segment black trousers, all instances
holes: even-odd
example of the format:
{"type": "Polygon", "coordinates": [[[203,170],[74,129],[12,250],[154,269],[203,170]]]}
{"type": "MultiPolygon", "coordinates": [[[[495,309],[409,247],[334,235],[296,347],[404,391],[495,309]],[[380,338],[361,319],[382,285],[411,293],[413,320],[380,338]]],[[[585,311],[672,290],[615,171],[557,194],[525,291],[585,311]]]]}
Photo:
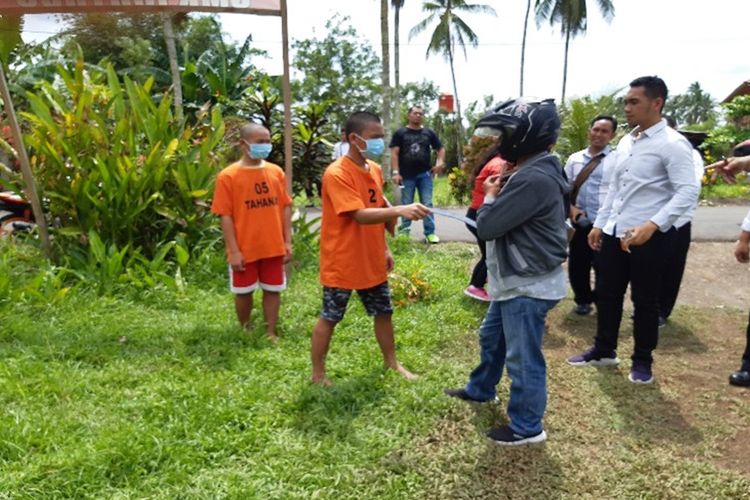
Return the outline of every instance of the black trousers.
{"type": "Polygon", "coordinates": [[[750,371],[750,316],[748,320],[748,325],[746,331],[746,344],[745,351],[743,355],[742,369],[750,371]]]}
{"type": "MultiPolygon", "coordinates": [[[[486,242],[478,237],[477,229],[467,224],[466,226],[476,239],[481,253],[481,257],[474,267],[471,278],[470,284],[478,288],[484,288],[487,282],[486,251],[486,242]]],[[[466,213],[466,217],[472,220],[476,221],[477,217],[477,209],[469,208],[466,213]]]]}
{"type": "Polygon", "coordinates": [[[577,227],[569,245],[568,270],[569,280],[574,293],[574,299],[576,304],[590,304],[595,302],[595,295],[598,277],[597,253],[589,247],[587,239],[592,227],[592,225],[585,229],[577,227]],[[591,285],[591,271],[593,267],[595,274],[595,285],[593,291],[591,285]]]}
{"type": "Polygon", "coordinates": [[[665,319],[669,317],[675,304],[679,291],[685,267],[691,240],[691,223],[689,222],[678,229],[665,233],[667,237],[665,252],[664,269],[659,297],[659,315],[665,319]]]}
{"type": "Polygon", "coordinates": [[[594,345],[601,351],[615,351],[617,347],[619,330],[622,318],[623,302],[628,283],[631,287],[631,295],[634,306],[634,326],[633,334],[635,345],[632,360],[651,365],[653,360],[652,353],[658,343],[658,299],[663,267],[665,243],[669,235],[658,231],[644,245],[630,247],[630,253],[624,252],[620,247],[620,242],[618,238],[604,234],[599,257],[599,281],[597,287],[597,331],[594,345]]]}

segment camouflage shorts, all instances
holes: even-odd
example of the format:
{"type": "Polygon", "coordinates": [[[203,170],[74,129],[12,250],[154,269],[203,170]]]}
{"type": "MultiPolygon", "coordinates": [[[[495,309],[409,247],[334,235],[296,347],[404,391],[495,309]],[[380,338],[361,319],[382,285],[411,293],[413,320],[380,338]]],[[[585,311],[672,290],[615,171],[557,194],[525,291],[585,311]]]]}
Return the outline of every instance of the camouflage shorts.
{"type": "MultiPolygon", "coordinates": [[[[392,314],[393,310],[391,300],[390,290],[387,282],[368,289],[356,290],[368,315],[373,316],[388,314],[392,314]]],[[[321,315],[323,319],[336,323],[343,319],[352,290],[340,288],[332,288],[323,286],[323,305],[321,315]]]]}

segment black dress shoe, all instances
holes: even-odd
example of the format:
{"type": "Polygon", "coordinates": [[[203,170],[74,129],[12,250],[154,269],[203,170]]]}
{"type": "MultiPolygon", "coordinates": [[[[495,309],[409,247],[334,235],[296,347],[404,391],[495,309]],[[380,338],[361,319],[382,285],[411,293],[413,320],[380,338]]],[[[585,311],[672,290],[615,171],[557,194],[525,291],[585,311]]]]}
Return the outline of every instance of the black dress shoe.
{"type": "Polygon", "coordinates": [[[741,370],[730,375],[729,379],[729,383],[735,386],[750,387],[750,370],[741,370]]]}
{"type": "Polygon", "coordinates": [[[493,402],[497,400],[497,397],[489,400],[479,400],[471,397],[464,388],[459,388],[457,389],[444,389],[444,394],[451,397],[463,400],[464,401],[476,403],[482,403],[493,402]]]}
{"type": "Polygon", "coordinates": [[[592,310],[592,306],[589,304],[577,304],[574,309],[575,314],[583,316],[590,314],[592,310]]]}

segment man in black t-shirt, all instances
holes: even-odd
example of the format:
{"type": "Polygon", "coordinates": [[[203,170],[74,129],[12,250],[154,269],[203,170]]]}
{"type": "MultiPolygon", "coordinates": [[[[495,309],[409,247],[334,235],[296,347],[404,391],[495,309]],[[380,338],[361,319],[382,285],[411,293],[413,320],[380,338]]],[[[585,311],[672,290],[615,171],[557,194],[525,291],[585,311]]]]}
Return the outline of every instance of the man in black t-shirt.
{"type": "MultiPolygon", "coordinates": [[[[428,207],[432,207],[432,194],[433,190],[432,175],[442,173],[445,154],[445,149],[435,132],[428,128],[423,127],[422,122],[424,114],[422,108],[418,106],[413,106],[409,109],[407,126],[399,129],[393,134],[390,144],[391,154],[392,178],[393,182],[403,187],[401,198],[402,204],[411,204],[414,200],[415,191],[418,191],[420,203],[428,207]],[[430,163],[432,150],[437,151],[436,160],[434,167],[430,163]]],[[[438,243],[439,239],[435,233],[434,217],[429,215],[423,219],[425,239],[430,243],[438,243]]],[[[399,233],[409,235],[411,221],[403,218],[399,233]]]]}

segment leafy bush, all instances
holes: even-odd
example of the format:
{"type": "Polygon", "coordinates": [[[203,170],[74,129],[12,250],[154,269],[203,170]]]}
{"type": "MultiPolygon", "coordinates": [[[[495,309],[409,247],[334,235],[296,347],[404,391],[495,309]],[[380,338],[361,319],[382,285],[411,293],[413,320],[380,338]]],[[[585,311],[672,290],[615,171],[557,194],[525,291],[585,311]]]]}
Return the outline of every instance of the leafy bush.
{"type": "Polygon", "coordinates": [[[321,216],[311,216],[304,209],[293,212],[292,222],[294,261],[300,265],[317,264],[319,253],[320,227],[321,220],[321,216]]]}
{"type": "MultiPolygon", "coordinates": [[[[618,120],[618,124],[624,123],[623,107],[621,103],[621,98],[616,97],[616,92],[593,99],[588,96],[581,98],[576,98],[566,101],[564,105],[560,107],[561,127],[560,135],[555,150],[565,162],[571,154],[588,146],[588,132],[591,120],[598,115],[608,115],[613,116],[618,120]]],[[[612,141],[613,145],[617,143],[622,134],[618,134],[612,141]]]]}
{"type": "MultiPolygon", "coordinates": [[[[223,135],[224,126],[219,108],[204,109],[193,127],[178,123],[172,117],[170,95],[165,95],[157,104],[152,94],[152,78],[140,85],[126,77],[120,78],[110,66],[105,71],[85,70],[80,58],[71,70],[57,66],[58,83],[41,82],[37,94],[27,93],[31,111],[22,114],[30,126],[26,141],[32,152],[32,163],[47,213],[54,217],[55,239],[62,256],[77,248],[93,252],[91,244],[94,235],[106,243],[109,257],[126,262],[136,259],[151,260],[158,256],[164,242],[182,241],[185,248],[190,248],[213,222],[208,203],[215,176],[222,162],[213,152],[223,135]]],[[[115,275],[119,266],[113,260],[111,272],[115,275]]]]}
{"type": "Polygon", "coordinates": [[[726,155],[727,156],[731,153],[731,149],[738,143],[750,138],[750,95],[736,97],[731,102],[721,105],[725,110],[727,122],[724,126],[713,129],[709,134],[707,138],[702,145],[706,153],[706,162],[710,163],[726,155]]]}

